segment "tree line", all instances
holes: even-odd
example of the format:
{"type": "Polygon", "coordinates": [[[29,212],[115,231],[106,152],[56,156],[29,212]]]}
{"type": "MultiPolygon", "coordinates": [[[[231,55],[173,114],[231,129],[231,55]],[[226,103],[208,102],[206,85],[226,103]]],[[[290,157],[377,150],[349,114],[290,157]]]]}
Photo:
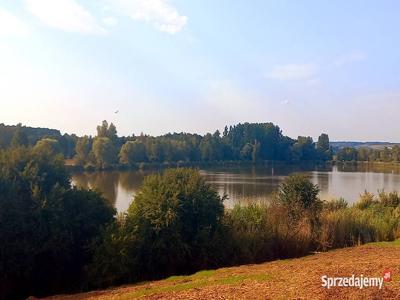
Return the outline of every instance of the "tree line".
{"type": "Polygon", "coordinates": [[[355,162],[359,161],[364,162],[391,162],[396,163],[400,162],[400,146],[396,145],[392,147],[384,147],[383,149],[359,148],[346,147],[339,150],[336,155],[336,161],[355,162]]]}
{"type": "Polygon", "coordinates": [[[63,135],[57,130],[24,127],[20,123],[16,126],[6,126],[0,123],[0,148],[9,149],[21,146],[33,146],[39,142],[47,144],[55,151],[63,154],[65,158],[74,160],[76,165],[86,168],[106,169],[117,166],[135,167],[142,163],[168,163],[172,162],[193,163],[224,161],[244,161],[255,162],[268,160],[273,161],[299,162],[308,161],[326,161],[332,159],[332,150],[329,144],[329,138],[327,134],[322,134],[315,143],[311,137],[299,136],[296,140],[283,135],[280,127],[270,123],[245,123],[225,128],[222,134],[218,131],[202,135],[186,133],[171,133],[156,137],[142,134],[138,136],[133,135],[118,137],[115,124],[104,121],[97,128],[97,133],[95,137],[89,136],[63,135]]]}
{"type": "Polygon", "coordinates": [[[24,147],[30,147],[34,146],[37,142],[43,139],[49,139],[57,141],[58,147],[59,152],[63,154],[65,158],[72,158],[75,154],[76,142],[78,138],[75,134],[70,135],[68,134],[62,134],[59,130],[44,128],[36,128],[24,126],[20,123],[14,126],[9,126],[2,123],[0,125],[0,149],[11,149],[23,146],[24,147]]]}
{"type": "Polygon", "coordinates": [[[309,161],[330,160],[332,155],[328,135],[322,134],[316,143],[309,137],[299,137],[295,140],[283,135],[279,127],[271,123],[247,123],[226,127],[221,135],[218,130],[212,134],[201,135],[185,133],[176,133],[155,137],[144,135],[118,138],[115,126],[104,121],[97,129],[97,136],[93,138],[86,136],[77,139],[76,157],[78,164],[91,165],[101,169],[114,164],[133,166],[139,163],[188,162],[242,161],[249,161],[253,162],[271,160],[294,162],[309,161]]]}

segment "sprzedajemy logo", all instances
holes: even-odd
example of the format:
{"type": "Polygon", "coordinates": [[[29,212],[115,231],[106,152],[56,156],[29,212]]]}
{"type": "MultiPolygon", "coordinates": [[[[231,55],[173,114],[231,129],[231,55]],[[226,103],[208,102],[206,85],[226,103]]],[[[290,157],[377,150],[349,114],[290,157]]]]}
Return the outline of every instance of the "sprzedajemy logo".
{"type": "Polygon", "coordinates": [[[322,287],[329,289],[336,287],[355,287],[361,289],[372,287],[377,287],[381,290],[384,282],[392,282],[392,273],[389,269],[385,269],[382,277],[368,277],[363,275],[357,276],[353,274],[352,276],[348,277],[329,277],[325,275],[321,277],[322,283],[322,287]]]}

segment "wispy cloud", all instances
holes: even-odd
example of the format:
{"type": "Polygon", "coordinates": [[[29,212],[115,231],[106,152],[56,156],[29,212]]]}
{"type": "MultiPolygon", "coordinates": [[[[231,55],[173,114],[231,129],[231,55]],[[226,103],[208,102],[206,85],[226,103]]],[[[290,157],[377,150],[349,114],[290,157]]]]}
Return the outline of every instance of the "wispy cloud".
{"type": "Polygon", "coordinates": [[[103,19],[102,17],[102,22],[107,26],[112,27],[117,25],[118,24],[118,20],[116,18],[112,17],[104,17],[103,19]]]}
{"type": "Polygon", "coordinates": [[[283,100],[280,102],[282,105],[286,105],[290,104],[289,100],[285,99],[287,100],[283,100]]]}
{"type": "Polygon", "coordinates": [[[0,9],[0,37],[9,36],[25,36],[29,35],[31,31],[30,30],[28,25],[27,25],[21,20],[6,10],[0,9]]]}
{"type": "Polygon", "coordinates": [[[334,61],[334,65],[337,66],[342,66],[358,62],[363,61],[367,59],[367,55],[364,53],[360,51],[354,51],[343,55],[339,57],[334,61]]]}
{"type": "Polygon", "coordinates": [[[188,21],[188,17],[180,14],[175,7],[174,7],[166,0],[108,0],[109,7],[123,15],[127,15],[135,21],[141,21],[149,23],[159,30],[171,34],[178,33],[184,29],[188,21]]]}
{"type": "Polygon", "coordinates": [[[266,76],[271,79],[282,80],[307,80],[315,78],[318,72],[319,68],[316,64],[288,64],[286,65],[282,65],[274,67],[266,76]]]}
{"type": "Polygon", "coordinates": [[[74,0],[25,0],[26,9],[43,23],[51,27],[70,32],[77,32],[87,34],[100,34],[105,33],[105,29],[100,26],[93,15],[77,2],[74,0]]]}

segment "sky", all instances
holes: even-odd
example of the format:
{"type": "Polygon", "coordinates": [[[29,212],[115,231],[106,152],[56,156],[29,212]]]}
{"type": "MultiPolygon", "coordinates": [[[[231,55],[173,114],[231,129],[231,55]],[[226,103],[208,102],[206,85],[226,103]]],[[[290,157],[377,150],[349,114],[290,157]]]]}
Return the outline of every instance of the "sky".
{"type": "Polygon", "coordinates": [[[400,26],[400,2],[395,0],[337,0],[333,1],[239,0],[0,0],[0,123],[25,125],[60,129],[63,133],[94,134],[96,126],[105,119],[116,124],[119,135],[141,134],[159,135],[169,132],[188,132],[204,134],[241,122],[272,122],[280,126],[284,134],[295,138],[300,135],[316,137],[322,132],[327,132],[332,140],[381,141],[400,142],[400,128],[397,124],[400,107],[400,41],[398,33],[400,26]]]}

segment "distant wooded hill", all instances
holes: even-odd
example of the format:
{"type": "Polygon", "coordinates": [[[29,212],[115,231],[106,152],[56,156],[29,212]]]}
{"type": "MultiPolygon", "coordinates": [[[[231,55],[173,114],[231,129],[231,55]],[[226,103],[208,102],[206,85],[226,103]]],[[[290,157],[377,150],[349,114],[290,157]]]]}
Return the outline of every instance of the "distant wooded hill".
{"type": "Polygon", "coordinates": [[[334,142],[330,142],[331,147],[335,149],[352,148],[367,148],[381,150],[385,148],[385,147],[390,148],[391,148],[397,145],[400,145],[400,143],[382,142],[366,142],[346,141],[336,141],[334,142]]]}
{"type": "Polygon", "coordinates": [[[60,131],[55,129],[43,128],[37,128],[20,125],[22,124],[12,125],[6,125],[2,123],[0,125],[0,148],[6,149],[11,147],[20,145],[27,146],[31,146],[35,145],[38,141],[45,138],[49,138],[56,139],[59,143],[61,147],[64,156],[68,158],[72,157],[75,153],[75,145],[77,140],[77,136],[73,134],[72,135],[66,134],[62,135],[60,131]]]}

